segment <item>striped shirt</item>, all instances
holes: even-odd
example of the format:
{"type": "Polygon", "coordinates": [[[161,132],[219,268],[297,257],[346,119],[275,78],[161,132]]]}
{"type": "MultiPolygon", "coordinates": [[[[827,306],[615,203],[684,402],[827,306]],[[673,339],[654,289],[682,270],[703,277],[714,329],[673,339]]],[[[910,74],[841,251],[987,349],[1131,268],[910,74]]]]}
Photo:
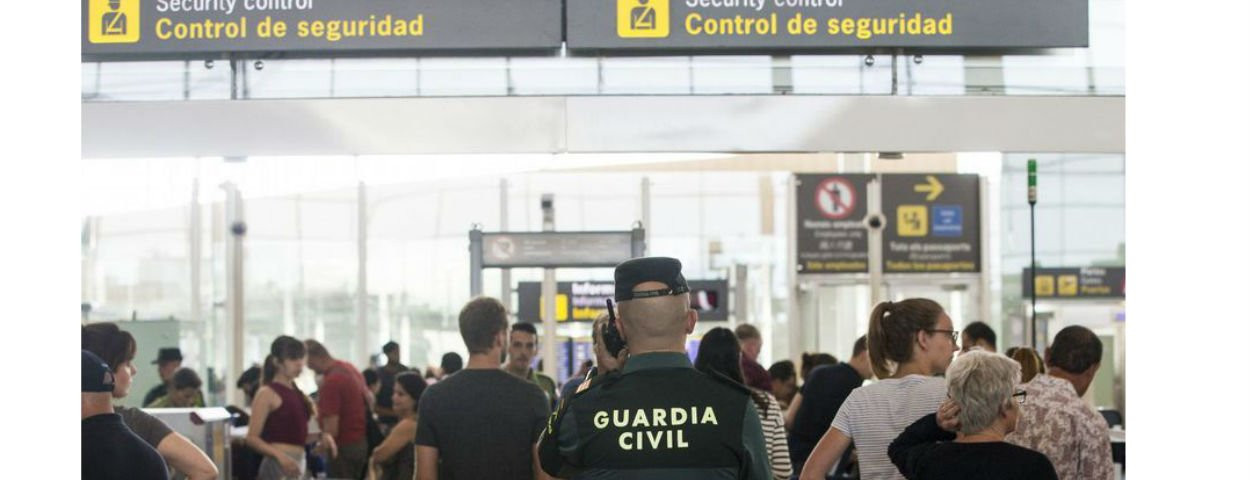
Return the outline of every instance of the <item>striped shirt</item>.
{"type": "Polygon", "coordinates": [[[771,393],[756,391],[756,393],[763,393],[767,398],[768,402],[767,413],[760,412],[762,426],[772,474],[776,480],[787,480],[793,475],[784,423],[784,414],[777,400],[771,393]]]}
{"type": "Polygon", "coordinates": [[[900,379],[887,379],[853,390],[836,415],[831,426],[851,438],[858,452],[861,480],[904,480],[903,476],[889,459],[887,452],[889,444],[908,426],[927,414],[935,413],[946,397],[947,389],[945,378],[909,375],[900,379]]]}

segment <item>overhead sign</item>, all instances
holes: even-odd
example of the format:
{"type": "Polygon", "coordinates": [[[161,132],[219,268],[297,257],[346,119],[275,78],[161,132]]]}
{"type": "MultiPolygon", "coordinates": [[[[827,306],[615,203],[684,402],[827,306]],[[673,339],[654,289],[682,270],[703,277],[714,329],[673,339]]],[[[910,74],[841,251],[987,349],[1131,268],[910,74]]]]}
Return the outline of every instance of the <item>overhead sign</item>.
{"type": "Polygon", "coordinates": [[[884,273],[940,273],[979,272],[981,268],[980,211],[979,183],[977,174],[891,174],[882,176],[882,212],[888,219],[883,238],[884,273]]]}
{"type": "Polygon", "coordinates": [[[615,232],[498,232],[481,234],[482,268],[540,267],[545,268],[572,267],[613,267],[626,260],[638,256],[635,252],[636,244],[642,242],[642,230],[615,232]]]}
{"type": "Polygon", "coordinates": [[[451,52],[505,50],[557,50],[562,44],[561,0],[177,0],[83,0],[82,55],[86,58],[121,59],[202,56],[237,52],[280,53],[293,56],[312,56],[359,52],[451,52]]]}
{"type": "MultiPolygon", "coordinates": [[[[557,282],[556,313],[556,322],[591,322],[601,314],[606,314],[606,300],[614,297],[615,290],[614,283],[609,281],[590,281],[586,282],[557,282]]],[[[721,321],[728,320],[728,282],[724,280],[689,280],[691,303],[691,308],[699,312],[699,319],[707,321],[721,321]]],[[[537,323],[541,322],[543,311],[541,299],[541,282],[519,282],[517,288],[518,298],[516,315],[519,321],[537,323]]]]}
{"type": "Polygon", "coordinates": [[[567,43],[572,50],[726,51],[800,51],[890,47],[946,49],[985,49],[1087,47],[1089,26],[1087,0],[1024,1],[1020,0],[869,0],[600,0],[567,2],[567,43]]]}
{"type": "Polygon", "coordinates": [[[839,175],[804,174],[796,176],[797,219],[795,236],[797,244],[797,267],[799,273],[856,273],[868,271],[868,249],[867,230],[862,222],[867,212],[866,191],[868,182],[874,176],[863,174],[839,175]]]}
{"type": "Polygon", "coordinates": [[[1034,285],[1030,283],[1031,269],[1024,268],[1022,274],[1022,293],[1025,298],[1031,297],[1035,287],[1039,298],[1060,298],[1079,299],[1102,298],[1125,298],[1125,267],[1098,267],[1080,268],[1070,267],[1068,268],[1039,268],[1034,285]]]}

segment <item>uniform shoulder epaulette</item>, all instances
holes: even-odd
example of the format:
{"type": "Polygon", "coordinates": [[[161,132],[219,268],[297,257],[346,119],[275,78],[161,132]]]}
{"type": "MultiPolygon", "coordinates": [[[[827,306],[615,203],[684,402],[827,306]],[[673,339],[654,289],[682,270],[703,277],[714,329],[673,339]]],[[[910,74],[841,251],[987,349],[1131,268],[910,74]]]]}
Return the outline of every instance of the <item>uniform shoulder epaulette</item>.
{"type": "Polygon", "coordinates": [[[740,392],[747,395],[751,394],[752,390],[748,387],[740,382],[718,371],[714,370],[710,372],[700,372],[715,380],[740,392]]]}

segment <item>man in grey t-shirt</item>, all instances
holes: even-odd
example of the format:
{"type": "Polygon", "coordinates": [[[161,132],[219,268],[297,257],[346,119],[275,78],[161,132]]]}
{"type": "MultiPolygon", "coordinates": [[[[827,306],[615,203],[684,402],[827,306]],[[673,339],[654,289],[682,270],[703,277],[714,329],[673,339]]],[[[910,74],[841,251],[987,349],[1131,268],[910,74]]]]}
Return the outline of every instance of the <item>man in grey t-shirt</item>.
{"type": "Polygon", "coordinates": [[[460,332],[470,352],[468,364],[465,369],[427,388],[420,398],[416,439],[418,480],[455,479],[529,479],[538,477],[537,467],[533,460],[533,449],[550,411],[545,394],[535,385],[501,370],[507,332],[507,312],[498,299],[479,297],[466,304],[459,316],[460,332]]]}

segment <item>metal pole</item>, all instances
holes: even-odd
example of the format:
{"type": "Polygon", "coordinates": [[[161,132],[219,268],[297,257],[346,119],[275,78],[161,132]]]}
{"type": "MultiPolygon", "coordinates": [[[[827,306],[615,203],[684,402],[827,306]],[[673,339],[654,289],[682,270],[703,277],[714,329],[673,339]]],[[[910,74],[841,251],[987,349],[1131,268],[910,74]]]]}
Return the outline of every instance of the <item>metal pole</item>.
{"type": "Polygon", "coordinates": [[[787,176],[786,189],[786,233],[788,241],[786,243],[787,252],[786,279],[789,294],[786,302],[788,335],[787,349],[783,352],[774,352],[774,358],[798,358],[804,333],[798,297],[800,293],[800,287],[798,282],[797,243],[796,239],[797,227],[797,189],[799,185],[799,181],[793,173],[787,176]]]}
{"type": "Polygon", "coordinates": [[[199,188],[199,182],[196,178],[192,183],[189,217],[189,227],[190,289],[191,296],[190,301],[191,310],[189,319],[195,324],[201,320],[201,261],[202,253],[201,242],[202,236],[201,213],[198,200],[199,188]]]}
{"type": "MultiPolygon", "coordinates": [[[[556,287],[555,268],[545,268],[543,281],[541,289],[542,300],[544,305],[542,322],[543,326],[542,353],[543,365],[542,372],[552,378],[557,378],[556,331],[556,287]]],[[[554,219],[554,196],[550,194],[542,194],[543,232],[550,232],[555,230],[554,219]]]]}
{"type": "MultiPolygon", "coordinates": [[[[367,206],[366,187],[364,182],[358,182],[357,219],[358,266],[357,271],[358,276],[357,295],[357,348],[360,353],[357,359],[362,365],[368,365],[370,354],[367,341],[368,329],[368,318],[367,261],[367,206]]],[[[380,318],[380,322],[388,321],[388,319],[380,318]]]]}
{"type": "MultiPolygon", "coordinates": [[[[868,252],[869,260],[868,264],[870,284],[870,301],[873,306],[886,299],[883,293],[883,233],[884,225],[880,228],[868,228],[868,252]]],[[[881,176],[869,180],[867,187],[868,214],[870,218],[875,215],[885,219],[881,211],[882,207],[881,176]]]]}
{"type": "Polygon", "coordinates": [[[650,191],[651,183],[648,176],[644,176],[641,181],[641,190],[640,194],[641,198],[641,220],[643,231],[650,231],[651,207],[650,209],[651,197],[650,191]]]}
{"type": "Polygon", "coordinates": [[[891,65],[891,95],[898,95],[898,59],[901,49],[896,49],[894,53],[891,56],[892,60],[891,65]]]}
{"type": "MultiPolygon", "coordinates": [[[[226,193],[226,222],[230,231],[230,238],[227,244],[226,254],[227,262],[227,309],[231,322],[231,348],[232,352],[229,371],[225,378],[232,378],[243,371],[244,315],[243,242],[246,226],[243,217],[241,194],[235,184],[228,182],[222,185],[226,193]]],[[[228,389],[228,401],[232,404],[239,402],[239,389],[228,389]]]]}
{"type": "Polygon", "coordinates": [[[1030,321],[1031,327],[1030,344],[1035,350],[1040,348],[1037,342],[1037,320],[1036,301],[1037,297],[1036,280],[1037,271],[1036,250],[1036,233],[1035,210],[1037,199],[1037,182],[1036,159],[1029,159],[1028,164],[1028,201],[1030,209],[1030,284],[1031,298],[1030,321]]]}
{"type": "MultiPolygon", "coordinates": [[[[508,196],[509,183],[506,178],[500,179],[500,231],[507,232],[509,227],[508,196]]],[[[504,267],[501,271],[501,282],[500,299],[508,312],[513,312],[511,278],[511,269],[504,267]]]]}
{"type": "Polygon", "coordinates": [[[474,224],[469,232],[470,246],[469,244],[470,256],[470,291],[471,297],[477,297],[481,295],[483,290],[482,279],[482,232],[479,225],[474,224]]]}
{"type": "Polygon", "coordinates": [[[979,276],[978,302],[980,309],[980,321],[990,324],[992,313],[991,291],[992,287],[991,278],[992,272],[990,265],[995,260],[991,257],[990,244],[990,216],[997,213],[990,210],[990,190],[988,177],[980,176],[979,181],[979,189],[978,206],[981,222],[980,240],[981,250],[981,266],[979,276]]]}

